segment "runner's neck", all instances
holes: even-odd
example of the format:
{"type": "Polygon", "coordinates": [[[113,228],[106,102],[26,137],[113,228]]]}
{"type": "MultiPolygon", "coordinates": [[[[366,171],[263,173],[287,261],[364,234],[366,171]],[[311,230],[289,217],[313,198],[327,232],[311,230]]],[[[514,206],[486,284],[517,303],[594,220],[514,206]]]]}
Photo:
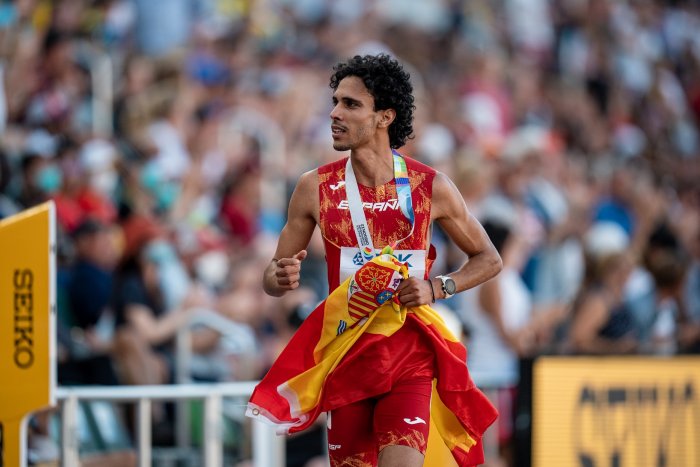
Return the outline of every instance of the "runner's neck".
{"type": "Polygon", "coordinates": [[[365,186],[372,187],[380,186],[385,184],[394,179],[393,157],[391,150],[387,149],[385,152],[379,153],[372,151],[352,151],[350,157],[352,161],[352,165],[358,184],[365,186]]]}

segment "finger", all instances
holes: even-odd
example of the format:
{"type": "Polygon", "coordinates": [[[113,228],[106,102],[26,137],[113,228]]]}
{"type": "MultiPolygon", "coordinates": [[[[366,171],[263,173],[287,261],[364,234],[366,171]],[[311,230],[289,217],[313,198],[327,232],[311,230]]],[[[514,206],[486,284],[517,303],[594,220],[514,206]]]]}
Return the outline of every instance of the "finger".
{"type": "Polygon", "coordinates": [[[406,306],[411,307],[416,307],[428,304],[432,302],[432,296],[426,296],[425,293],[421,292],[419,288],[414,290],[408,291],[399,297],[400,302],[406,306]]]}
{"type": "Polygon", "coordinates": [[[298,281],[279,281],[279,287],[284,290],[291,290],[295,289],[300,286],[300,282],[298,281]]]}
{"type": "Polygon", "coordinates": [[[404,292],[403,294],[399,294],[399,300],[402,304],[406,305],[410,303],[413,303],[417,297],[415,293],[411,291],[409,292],[404,292]]]}
{"type": "Polygon", "coordinates": [[[296,274],[300,272],[300,265],[296,265],[278,266],[278,267],[275,272],[277,276],[288,276],[294,274],[296,274]]]}
{"type": "Polygon", "coordinates": [[[299,282],[300,278],[300,274],[292,274],[294,275],[283,276],[279,276],[278,279],[278,283],[281,285],[287,285],[291,284],[295,282],[299,282]]]}
{"type": "Polygon", "coordinates": [[[405,289],[410,287],[414,290],[415,290],[415,287],[412,287],[416,282],[415,278],[411,277],[412,278],[403,279],[400,283],[396,290],[401,291],[405,289]]]}
{"type": "Polygon", "coordinates": [[[297,266],[299,265],[301,261],[295,257],[291,257],[293,258],[282,258],[277,261],[277,266],[283,268],[287,266],[297,266]]]}
{"type": "Polygon", "coordinates": [[[306,250],[302,250],[293,256],[293,258],[299,260],[300,262],[304,260],[308,254],[306,250]]]}

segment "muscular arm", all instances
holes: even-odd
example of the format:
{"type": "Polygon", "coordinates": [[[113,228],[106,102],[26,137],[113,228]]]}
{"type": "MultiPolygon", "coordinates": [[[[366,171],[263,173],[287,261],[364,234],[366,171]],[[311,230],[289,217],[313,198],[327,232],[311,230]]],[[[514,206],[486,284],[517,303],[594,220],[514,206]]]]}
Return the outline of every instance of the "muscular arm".
{"type": "Polygon", "coordinates": [[[266,293],[272,296],[281,296],[288,291],[297,288],[299,284],[301,262],[306,256],[306,249],[318,220],[318,206],[319,206],[317,173],[315,170],[302,175],[291,197],[288,212],[288,220],[281,233],[274,257],[266,269],[263,276],[263,287],[266,293]]]}
{"type": "MultiPolygon", "coordinates": [[[[457,292],[466,290],[482,283],[495,276],[502,268],[502,261],[498,253],[481,225],[469,211],[459,191],[450,179],[443,174],[439,173],[435,177],[433,189],[432,217],[449,237],[462,251],[468,255],[468,260],[456,271],[448,275],[456,282],[457,292]]],[[[436,291],[442,298],[441,285],[439,279],[432,279],[436,291]]]]}
{"type": "MultiPolygon", "coordinates": [[[[468,260],[456,271],[449,274],[456,284],[457,292],[463,291],[485,282],[496,275],[502,268],[502,260],[480,223],[471,215],[460,193],[452,181],[442,173],[437,173],[433,183],[433,194],[431,216],[458,247],[468,255],[468,260]]],[[[430,303],[432,298],[429,282],[412,278],[399,286],[401,302],[409,306],[418,306],[430,303]]],[[[444,298],[440,279],[430,278],[436,299],[444,298]]]]}

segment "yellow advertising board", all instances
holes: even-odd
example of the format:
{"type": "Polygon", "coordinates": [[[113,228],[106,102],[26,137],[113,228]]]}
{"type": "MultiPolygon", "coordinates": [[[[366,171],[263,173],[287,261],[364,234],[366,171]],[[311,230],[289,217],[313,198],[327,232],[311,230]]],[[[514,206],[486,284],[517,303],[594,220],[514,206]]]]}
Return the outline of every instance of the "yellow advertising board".
{"type": "Polygon", "coordinates": [[[47,203],[0,221],[0,422],[3,426],[4,466],[25,466],[25,417],[28,413],[54,404],[55,374],[55,253],[55,220],[53,203],[47,203]]]}
{"type": "Polygon", "coordinates": [[[533,467],[700,467],[700,357],[689,357],[667,358],[635,357],[567,358],[543,358],[536,361],[533,370],[533,417],[532,421],[533,467]]]}

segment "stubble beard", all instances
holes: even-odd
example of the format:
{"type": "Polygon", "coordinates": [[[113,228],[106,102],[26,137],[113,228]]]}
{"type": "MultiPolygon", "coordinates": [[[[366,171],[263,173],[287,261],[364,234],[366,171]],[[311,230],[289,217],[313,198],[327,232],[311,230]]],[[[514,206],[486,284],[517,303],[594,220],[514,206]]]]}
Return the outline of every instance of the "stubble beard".
{"type": "Polygon", "coordinates": [[[333,141],[333,148],[337,151],[346,151],[355,149],[357,147],[362,145],[364,140],[368,138],[365,137],[371,132],[367,127],[360,127],[355,134],[354,132],[354,137],[347,133],[345,134],[350,137],[350,141],[333,141]]]}
{"type": "Polygon", "coordinates": [[[338,142],[333,142],[333,148],[337,151],[341,152],[351,150],[352,148],[351,144],[338,142]]]}
{"type": "Polygon", "coordinates": [[[350,137],[350,134],[346,131],[345,135],[347,139],[344,141],[333,141],[333,148],[337,151],[345,151],[352,150],[356,146],[355,142],[355,138],[350,137]]]}

